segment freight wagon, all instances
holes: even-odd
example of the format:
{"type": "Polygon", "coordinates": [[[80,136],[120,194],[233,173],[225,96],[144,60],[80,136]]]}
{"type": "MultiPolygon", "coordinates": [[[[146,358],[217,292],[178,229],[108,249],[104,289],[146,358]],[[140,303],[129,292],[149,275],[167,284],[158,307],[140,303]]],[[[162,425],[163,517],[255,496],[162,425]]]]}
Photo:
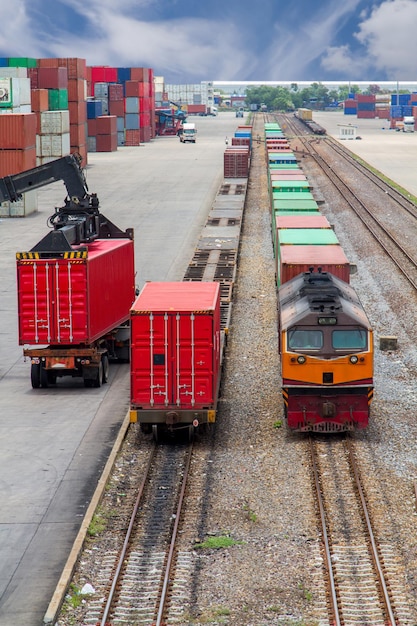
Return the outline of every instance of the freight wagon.
{"type": "Polygon", "coordinates": [[[139,419],[144,432],[152,432],[156,441],[162,429],[177,430],[183,428],[194,430],[199,425],[214,422],[220,387],[221,371],[225,334],[220,325],[220,286],[218,282],[147,282],[131,308],[131,421],[135,423],[139,419]]]}
{"type": "Polygon", "coordinates": [[[109,359],[129,360],[129,313],[135,294],[134,247],[132,229],[122,231],[99,212],[98,196],[89,193],[81,167],[81,159],[73,154],[15,175],[0,179],[0,201],[16,201],[26,192],[58,180],[64,181],[68,194],[63,207],[57,208],[49,220],[52,230],[29,251],[17,253],[18,314],[19,344],[24,346],[23,355],[31,360],[31,382],[33,388],[46,387],[62,376],[81,377],[86,387],[97,387],[108,381],[109,359]]]}

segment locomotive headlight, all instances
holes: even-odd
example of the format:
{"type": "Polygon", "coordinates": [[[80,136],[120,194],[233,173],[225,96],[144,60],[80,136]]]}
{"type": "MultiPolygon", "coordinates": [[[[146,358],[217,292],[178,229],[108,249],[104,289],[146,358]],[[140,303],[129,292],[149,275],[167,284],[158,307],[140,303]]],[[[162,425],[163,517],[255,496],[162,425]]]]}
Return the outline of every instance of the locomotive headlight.
{"type": "Polygon", "coordinates": [[[352,364],[356,364],[358,361],[358,357],[356,355],[352,355],[349,360],[352,364]]]}
{"type": "Polygon", "coordinates": [[[300,355],[299,357],[298,355],[297,362],[300,364],[304,364],[306,362],[306,358],[304,356],[300,355]]]}

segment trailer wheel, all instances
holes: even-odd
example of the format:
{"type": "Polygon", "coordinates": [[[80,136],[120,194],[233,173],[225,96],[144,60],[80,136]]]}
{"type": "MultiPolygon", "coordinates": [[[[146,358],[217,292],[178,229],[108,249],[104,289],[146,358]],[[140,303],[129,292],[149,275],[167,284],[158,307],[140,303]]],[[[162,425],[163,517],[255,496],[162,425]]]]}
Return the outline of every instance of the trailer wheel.
{"type": "Polygon", "coordinates": [[[108,382],[109,374],[109,359],[107,354],[103,354],[101,358],[102,372],[102,383],[104,384],[108,382]]]}
{"type": "Polygon", "coordinates": [[[31,382],[32,388],[39,388],[40,386],[40,364],[38,363],[32,363],[31,368],[31,382]]]}
{"type": "Polygon", "coordinates": [[[100,362],[96,369],[96,376],[93,380],[93,386],[97,388],[101,387],[103,379],[103,366],[101,360],[100,362]]]}
{"type": "Polygon", "coordinates": [[[41,366],[40,369],[40,384],[42,388],[47,388],[48,386],[48,372],[45,368],[41,366]]]}

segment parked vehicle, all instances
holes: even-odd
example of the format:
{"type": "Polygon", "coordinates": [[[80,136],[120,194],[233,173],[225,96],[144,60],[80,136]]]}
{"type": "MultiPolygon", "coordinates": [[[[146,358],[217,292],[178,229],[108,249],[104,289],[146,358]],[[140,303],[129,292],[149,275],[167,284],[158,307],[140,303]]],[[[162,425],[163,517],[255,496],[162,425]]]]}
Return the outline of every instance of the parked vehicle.
{"type": "Polygon", "coordinates": [[[24,193],[58,180],[64,181],[68,194],[63,207],[57,208],[49,220],[51,231],[29,251],[17,253],[18,310],[19,344],[24,346],[23,355],[31,359],[31,382],[34,389],[56,383],[58,376],[82,377],[85,387],[99,387],[108,380],[110,359],[129,360],[129,311],[135,296],[134,248],[133,229],[122,231],[99,212],[98,195],[89,193],[79,159],[74,154],[0,180],[0,200],[16,201],[24,193]]]}
{"type": "Polygon", "coordinates": [[[196,143],[196,137],[197,131],[196,127],[194,123],[183,123],[181,128],[181,132],[179,134],[180,141],[183,143],[196,143]]]}

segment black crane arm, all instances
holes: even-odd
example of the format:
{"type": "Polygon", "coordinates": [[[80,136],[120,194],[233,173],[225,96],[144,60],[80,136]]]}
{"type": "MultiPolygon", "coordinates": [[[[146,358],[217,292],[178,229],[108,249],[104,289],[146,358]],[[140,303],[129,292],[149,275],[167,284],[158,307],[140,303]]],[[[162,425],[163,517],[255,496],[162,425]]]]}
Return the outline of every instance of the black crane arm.
{"type": "Polygon", "coordinates": [[[15,202],[21,198],[23,194],[33,189],[37,189],[44,186],[59,180],[63,180],[67,190],[69,200],[75,204],[79,204],[88,197],[88,189],[84,174],[81,167],[79,155],[71,154],[50,162],[20,173],[0,178],[0,202],[7,201],[15,202]]]}

